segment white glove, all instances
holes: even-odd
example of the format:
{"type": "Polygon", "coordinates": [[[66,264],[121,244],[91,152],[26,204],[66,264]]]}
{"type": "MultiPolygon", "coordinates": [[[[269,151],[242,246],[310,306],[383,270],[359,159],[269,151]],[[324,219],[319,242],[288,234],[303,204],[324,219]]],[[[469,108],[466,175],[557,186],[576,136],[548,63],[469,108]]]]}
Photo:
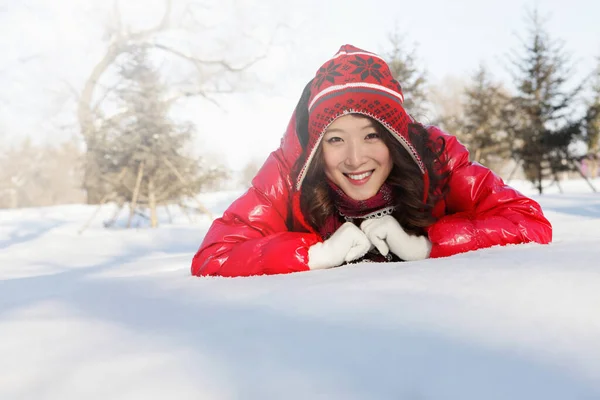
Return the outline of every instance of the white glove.
{"type": "Polygon", "coordinates": [[[357,226],[350,222],[346,222],[336,230],[332,236],[323,242],[316,243],[309,248],[308,255],[308,265],[311,270],[318,269],[323,269],[335,267],[347,262],[355,260],[365,255],[372,247],[371,243],[365,234],[357,226]]]}
{"type": "Polygon", "coordinates": [[[428,258],[431,251],[431,243],[426,236],[416,236],[407,234],[395,218],[389,215],[380,218],[368,219],[362,222],[361,229],[366,235],[370,241],[379,251],[382,255],[386,256],[390,250],[400,258],[406,261],[414,261],[428,258]]]}

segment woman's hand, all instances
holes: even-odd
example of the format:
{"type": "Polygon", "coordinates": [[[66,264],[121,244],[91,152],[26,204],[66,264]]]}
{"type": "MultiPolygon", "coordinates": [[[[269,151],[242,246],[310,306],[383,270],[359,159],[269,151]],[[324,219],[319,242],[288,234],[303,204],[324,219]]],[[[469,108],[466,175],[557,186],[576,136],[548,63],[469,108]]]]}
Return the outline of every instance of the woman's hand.
{"type": "Polygon", "coordinates": [[[416,236],[406,233],[399,223],[394,217],[388,215],[380,218],[368,219],[363,222],[360,227],[370,241],[379,251],[382,255],[386,256],[391,251],[404,261],[414,261],[428,258],[431,251],[431,243],[426,236],[416,236]]]}
{"type": "Polygon", "coordinates": [[[336,232],[328,239],[323,242],[316,243],[309,248],[308,257],[308,265],[311,270],[318,269],[323,269],[335,267],[347,262],[355,260],[365,255],[373,246],[363,231],[351,222],[346,222],[336,230],[336,232]]]}

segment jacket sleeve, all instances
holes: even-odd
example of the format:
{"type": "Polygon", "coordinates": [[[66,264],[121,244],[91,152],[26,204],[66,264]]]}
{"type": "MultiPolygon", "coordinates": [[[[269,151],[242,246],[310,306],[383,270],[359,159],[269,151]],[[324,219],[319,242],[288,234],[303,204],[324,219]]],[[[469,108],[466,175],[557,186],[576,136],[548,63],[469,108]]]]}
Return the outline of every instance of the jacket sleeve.
{"type": "Polygon", "coordinates": [[[290,193],[289,171],[280,149],[271,154],[253,181],[252,187],[229,207],[222,216],[213,222],[192,262],[191,271],[193,275],[200,276],[212,275],[229,277],[287,273],[308,270],[308,247],[321,240],[315,233],[290,232],[286,225],[291,202],[290,193]]]}
{"type": "Polygon", "coordinates": [[[448,183],[449,189],[445,198],[447,214],[428,228],[428,233],[432,246],[430,257],[443,257],[491,246],[534,242],[546,244],[552,241],[552,228],[550,223],[544,216],[539,204],[504,183],[502,179],[487,168],[475,162],[470,162],[468,150],[453,136],[438,131],[446,141],[447,168],[450,172],[448,183]]]}

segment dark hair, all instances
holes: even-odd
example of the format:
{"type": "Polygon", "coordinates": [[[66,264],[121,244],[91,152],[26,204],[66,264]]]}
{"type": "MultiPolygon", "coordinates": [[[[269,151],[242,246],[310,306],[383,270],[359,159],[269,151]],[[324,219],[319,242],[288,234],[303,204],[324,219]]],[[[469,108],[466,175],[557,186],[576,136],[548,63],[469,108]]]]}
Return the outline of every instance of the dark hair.
{"type": "MultiPolygon", "coordinates": [[[[389,150],[394,165],[387,181],[392,187],[397,203],[393,215],[406,231],[416,234],[424,234],[424,228],[432,224],[436,219],[432,213],[434,205],[447,191],[446,184],[448,173],[443,171],[444,161],[440,158],[445,148],[445,140],[440,137],[435,143],[426,128],[421,123],[413,123],[408,125],[408,136],[428,171],[430,183],[426,204],[423,202],[424,184],[423,175],[419,167],[397,138],[378,122],[373,120],[377,130],[389,150]]],[[[336,213],[324,172],[325,168],[321,146],[319,146],[303,181],[300,202],[301,209],[310,225],[317,231],[329,216],[336,213]]],[[[298,176],[307,157],[306,146],[308,142],[308,99],[310,95],[310,81],[304,90],[296,109],[296,132],[303,149],[301,157],[297,160],[294,170],[294,177],[298,176]]]]}
{"type": "MultiPolygon", "coordinates": [[[[308,110],[308,104],[311,92],[312,79],[306,85],[295,109],[296,121],[296,133],[304,153],[305,153],[309,138],[308,133],[309,113],[308,110]]],[[[301,158],[297,161],[301,161],[302,157],[301,158]]]]}

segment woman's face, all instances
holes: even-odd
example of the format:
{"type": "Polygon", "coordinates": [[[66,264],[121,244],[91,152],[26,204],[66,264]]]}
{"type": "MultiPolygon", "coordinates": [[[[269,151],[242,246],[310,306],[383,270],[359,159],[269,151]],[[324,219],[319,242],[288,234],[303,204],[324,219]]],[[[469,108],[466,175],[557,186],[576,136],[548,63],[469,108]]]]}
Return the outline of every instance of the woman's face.
{"type": "Polygon", "coordinates": [[[326,176],[344,191],[346,195],[355,200],[364,200],[368,199],[376,194],[391,172],[393,165],[389,150],[380,136],[374,122],[369,118],[354,114],[348,114],[337,119],[328,127],[323,138],[322,145],[326,176]]]}

